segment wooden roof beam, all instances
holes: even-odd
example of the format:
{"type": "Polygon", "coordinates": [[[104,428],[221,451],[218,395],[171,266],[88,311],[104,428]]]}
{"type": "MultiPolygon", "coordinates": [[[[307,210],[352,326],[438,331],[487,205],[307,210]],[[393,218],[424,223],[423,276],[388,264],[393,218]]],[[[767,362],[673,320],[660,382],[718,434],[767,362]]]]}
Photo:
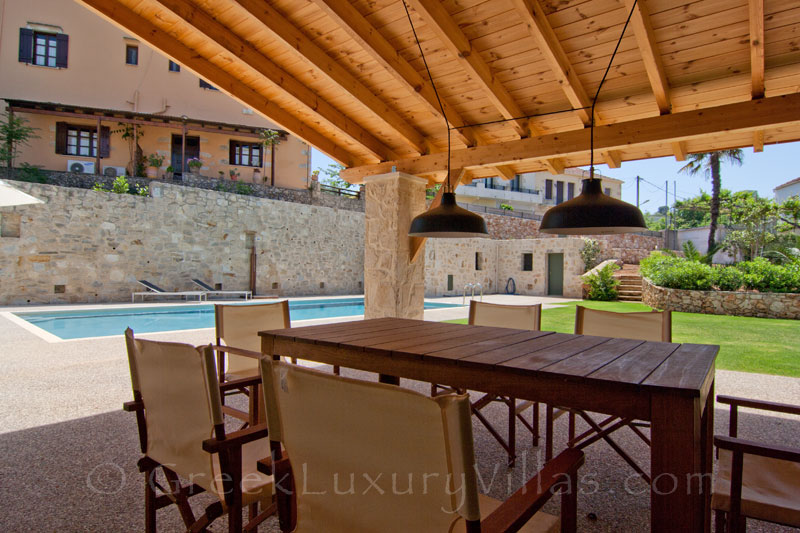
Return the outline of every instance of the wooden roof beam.
{"type": "Polygon", "coordinates": [[[756,130],[753,134],[753,153],[763,152],[764,147],[764,143],[765,131],[763,130],[756,130]]]}
{"type": "Polygon", "coordinates": [[[513,169],[508,166],[504,165],[498,165],[491,168],[497,172],[499,178],[508,181],[512,180],[517,176],[513,169]]]}
{"type": "Polygon", "coordinates": [[[554,175],[558,175],[563,173],[565,169],[565,164],[562,158],[553,158],[551,159],[544,159],[542,162],[549,172],[554,175]]]}
{"type": "Polygon", "coordinates": [[[363,105],[387,125],[416,153],[428,153],[429,144],[421,133],[412,125],[407,122],[393,109],[379,98],[322,49],[267,2],[260,0],[235,0],[269,31],[272,36],[283,43],[285,47],[306,63],[310,64],[317,70],[363,105]]]}
{"type": "Polygon", "coordinates": [[[681,141],[678,141],[671,143],[676,161],[686,161],[687,157],[687,147],[685,142],[681,141]]]}
{"type": "Polygon", "coordinates": [[[656,100],[657,105],[661,114],[668,114],[671,110],[670,88],[649,18],[649,14],[646,4],[646,0],[638,0],[634,7],[633,0],[626,0],[626,6],[629,11],[633,8],[631,20],[635,36],[642,58],[648,78],[656,100]]]}
{"type": "Polygon", "coordinates": [[[224,25],[187,0],[156,0],[163,6],[185,21],[206,37],[227,50],[263,76],[278,90],[297,101],[308,110],[318,115],[344,134],[370,152],[380,161],[396,159],[397,155],[393,150],[381,142],[370,133],[338,110],[265,56],[252,45],[232,32],[224,25]]]}
{"type": "MultiPolygon", "coordinates": [[[[429,112],[435,116],[441,115],[435,92],[428,80],[424,79],[408,61],[400,55],[394,47],[352,4],[338,0],[313,0],[315,4],[333,20],[389,73],[423,103],[429,112]]],[[[453,136],[467,146],[478,144],[471,128],[461,128],[467,124],[456,110],[449,106],[446,100],[442,99],[442,105],[451,128],[460,128],[453,131],[453,136]]]]}
{"type": "Polygon", "coordinates": [[[610,168],[620,168],[621,164],[621,155],[619,151],[615,150],[610,150],[601,152],[601,156],[602,156],[606,164],[610,168]]]}
{"type": "Polygon", "coordinates": [[[82,4],[110,22],[133,34],[168,56],[173,58],[198,75],[213,82],[216,87],[248,106],[261,113],[266,117],[299,138],[310,144],[344,165],[352,166],[360,163],[349,152],[316,130],[311,128],[263,95],[243,84],[240,80],[218,67],[177,39],[168,35],[165,31],[118,2],[111,0],[79,0],[82,4]]]}
{"type": "Polygon", "coordinates": [[[520,137],[527,137],[532,132],[529,119],[519,119],[525,114],[500,82],[494,76],[489,66],[472,47],[470,42],[439,0],[405,0],[423,19],[449,51],[455,56],[461,66],[475,82],[479,84],[489,99],[501,114],[515,130],[520,137]]]}
{"type": "MultiPolygon", "coordinates": [[[[595,127],[595,150],[621,150],[659,143],[671,143],[694,138],[699,139],[721,133],[746,132],[784,125],[800,126],[800,93],[790,94],[622,122],[595,127]]],[[[451,164],[454,168],[504,165],[526,160],[539,160],[559,157],[588,158],[590,142],[588,128],[452,151],[451,164]]],[[[431,172],[447,168],[447,154],[440,153],[373,165],[344,169],[339,176],[350,183],[358,183],[366,176],[385,173],[393,169],[412,174],[431,172]]],[[[715,149],[728,149],[736,146],[717,145],[715,149]]]]}
{"type": "Polygon", "coordinates": [[[530,34],[535,40],[539,49],[565,94],[580,120],[586,125],[590,123],[589,110],[591,102],[582,85],[548,20],[538,0],[511,0],[527,27],[530,34]]]}
{"type": "Polygon", "coordinates": [[[764,0],[749,0],[750,53],[751,63],[751,91],[753,99],[763,98],[765,94],[765,61],[764,38],[764,0]]]}

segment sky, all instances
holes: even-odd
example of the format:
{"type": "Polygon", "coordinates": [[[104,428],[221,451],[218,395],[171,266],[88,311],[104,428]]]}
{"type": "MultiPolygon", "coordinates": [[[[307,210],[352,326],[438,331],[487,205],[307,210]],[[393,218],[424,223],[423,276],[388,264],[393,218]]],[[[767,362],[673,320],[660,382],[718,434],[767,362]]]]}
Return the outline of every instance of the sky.
{"type": "MultiPolygon", "coordinates": [[[[679,169],[686,163],[677,161],[673,157],[625,162],[617,169],[610,169],[604,164],[596,166],[596,172],[602,175],[622,180],[622,200],[636,204],[636,175],[641,177],[639,196],[641,209],[646,212],[654,212],[665,203],[665,181],[669,186],[669,205],[673,203],[673,186],[677,185],[677,200],[686,199],[697,195],[702,191],[710,192],[711,186],[710,182],[702,173],[694,176],[679,173],[679,169]]],[[[756,190],[760,196],[770,198],[774,197],[773,188],[800,176],[798,165],[800,158],[800,143],[787,143],[778,145],[766,145],[762,153],[754,153],[752,148],[744,148],[743,166],[739,167],[723,164],[721,171],[723,188],[733,191],[756,190]]],[[[312,170],[325,167],[334,161],[313,148],[312,153],[312,170]]]]}

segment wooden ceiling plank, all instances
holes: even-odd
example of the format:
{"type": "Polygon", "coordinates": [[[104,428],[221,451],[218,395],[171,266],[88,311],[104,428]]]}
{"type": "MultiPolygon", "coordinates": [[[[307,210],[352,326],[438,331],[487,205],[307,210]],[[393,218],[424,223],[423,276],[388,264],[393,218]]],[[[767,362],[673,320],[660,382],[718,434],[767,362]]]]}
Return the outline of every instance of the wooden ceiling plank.
{"type": "Polygon", "coordinates": [[[416,153],[424,153],[429,149],[425,137],[413,126],[404,120],[397,112],[384,102],[352,75],[340,64],[330,56],[267,2],[256,0],[236,0],[237,3],[245,9],[268,30],[271,35],[282,42],[287,49],[313,66],[323,75],[362,104],[400,136],[405,143],[416,153]]]}
{"type": "Polygon", "coordinates": [[[674,154],[676,161],[686,161],[688,153],[687,152],[687,147],[686,142],[682,141],[678,141],[671,143],[674,154]]]}
{"type": "Polygon", "coordinates": [[[262,114],[297,137],[310,144],[344,165],[358,164],[358,160],[352,154],[318,131],[313,129],[263,95],[245,85],[234,76],[216,66],[175,38],[170,36],[162,29],[116,1],[108,0],[79,0],[82,4],[112,23],[135,35],[166,55],[173,58],[199,76],[208,80],[231,96],[262,114]]]}
{"type": "Polygon", "coordinates": [[[764,80],[765,74],[764,23],[764,0],[749,0],[750,56],[751,67],[752,97],[754,99],[763,98],[765,94],[765,84],[764,80]]]}
{"type": "Polygon", "coordinates": [[[478,51],[474,50],[469,40],[452,18],[444,6],[437,0],[406,0],[409,5],[421,16],[443,44],[457,59],[459,63],[476,83],[480,84],[486,95],[501,114],[515,130],[520,137],[527,137],[531,132],[531,125],[529,120],[519,118],[526,115],[495,76],[488,65],[480,56],[478,51]]]}
{"type": "Polygon", "coordinates": [[[162,5],[189,24],[207,38],[229,51],[267,79],[275,89],[303,105],[307,110],[317,114],[337,129],[370,152],[379,160],[390,160],[398,157],[394,152],[362,127],[336,109],[329,103],[270,60],[249,43],[232,32],[224,25],[195,5],[185,0],[156,0],[162,5]]]}
{"type": "Polygon", "coordinates": [[[621,164],[621,153],[617,150],[609,150],[607,151],[602,151],[601,154],[606,164],[610,168],[620,168],[621,164]]]}
{"type": "MultiPolygon", "coordinates": [[[[660,143],[673,143],[679,140],[698,139],[719,134],[732,139],[737,131],[747,132],[782,125],[800,125],[800,92],[787,95],[772,97],[634,120],[595,127],[595,150],[627,150],[660,143]]],[[[513,164],[518,161],[548,159],[555,156],[562,157],[574,155],[588,158],[589,144],[589,132],[585,130],[576,130],[453,151],[451,161],[452,166],[469,168],[480,166],[513,164]]],[[[358,183],[366,176],[389,172],[394,166],[397,170],[413,174],[432,172],[447,167],[447,154],[433,154],[419,157],[343,170],[340,177],[351,183],[358,183]]]]}
{"type": "Polygon", "coordinates": [[[511,0],[526,25],[530,34],[535,40],[539,49],[557,80],[570,103],[576,110],[576,114],[584,124],[589,124],[589,110],[591,102],[567,57],[538,0],[511,0]]]}
{"type": "Polygon", "coordinates": [[[765,131],[763,130],[756,130],[753,134],[753,153],[763,152],[764,147],[764,143],[765,131]]]}
{"type": "MultiPolygon", "coordinates": [[[[375,60],[400,83],[404,86],[422,102],[430,113],[438,117],[441,113],[434,89],[417,71],[352,4],[338,0],[313,0],[316,5],[332,19],[375,60]]],[[[476,144],[476,139],[471,128],[462,128],[468,124],[443,98],[441,102],[450,125],[456,138],[468,147],[476,144]]]]}
{"type": "Polygon", "coordinates": [[[549,172],[554,175],[558,175],[563,173],[565,168],[565,164],[563,159],[559,158],[552,158],[550,159],[544,159],[542,162],[549,172]]]}
{"type": "Polygon", "coordinates": [[[650,21],[646,0],[626,0],[626,6],[629,11],[633,7],[631,22],[645,68],[659,109],[662,115],[671,112],[670,88],[661,57],[650,21]]]}

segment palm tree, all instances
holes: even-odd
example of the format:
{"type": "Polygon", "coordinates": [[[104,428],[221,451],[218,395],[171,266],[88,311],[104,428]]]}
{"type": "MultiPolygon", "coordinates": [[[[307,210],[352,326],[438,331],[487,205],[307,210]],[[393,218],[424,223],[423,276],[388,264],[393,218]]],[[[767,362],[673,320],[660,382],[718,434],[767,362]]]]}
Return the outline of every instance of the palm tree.
{"type": "Polygon", "coordinates": [[[713,152],[690,154],[686,165],[678,171],[691,175],[696,175],[702,171],[707,178],[711,177],[712,185],[712,190],[710,208],[710,222],[708,242],[708,250],[714,249],[716,242],[716,236],[720,205],[721,177],[720,167],[723,160],[731,164],[740,166],[743,161],[743,152],[740,148],[713,152]]]}

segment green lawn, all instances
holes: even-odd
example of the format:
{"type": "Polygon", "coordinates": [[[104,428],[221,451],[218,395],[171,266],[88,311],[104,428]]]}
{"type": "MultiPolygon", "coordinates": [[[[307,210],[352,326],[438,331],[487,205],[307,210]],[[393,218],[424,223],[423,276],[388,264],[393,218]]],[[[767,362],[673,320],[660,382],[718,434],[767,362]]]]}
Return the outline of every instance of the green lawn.
{"type": "MultiPolygon", "coordinates": [[[[673,341],[720,345],[717,368],[721,369],[800,377],[800,321],[685,313],[675,312],[673,316],[673,341]]],[[[542,311],[542,330],[572,333],[574,328],[575,302],[542,311]]],[[[643,304],[622,302],[585,302],[580,304],[592,308],[621,312],[649,311],[650,307],[643,304]]],[[[455,322],[467,323],[465,319],[455,322]]]]}

